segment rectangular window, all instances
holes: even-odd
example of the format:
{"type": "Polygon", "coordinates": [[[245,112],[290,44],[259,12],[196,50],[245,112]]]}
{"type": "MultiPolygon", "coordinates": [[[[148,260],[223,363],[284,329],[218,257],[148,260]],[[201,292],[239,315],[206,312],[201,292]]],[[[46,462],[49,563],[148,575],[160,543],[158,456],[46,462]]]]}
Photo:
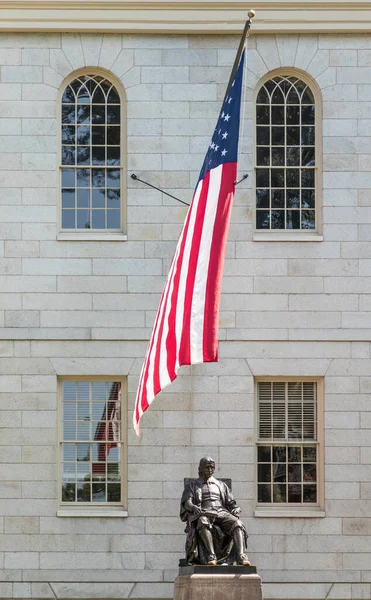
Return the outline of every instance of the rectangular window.
{"type": "Polygon", "coordinates": [[[319,507],[321,500],[321,479],[322,465],[319,429],[319,416],[320,412],[319,391],[321,382],[317,380],[273,381],[262,380],[257,382],[257,507],[275,507],[279,506],[296,507],[319,507]]]}
{"type": "Polygon", "coordinates": [[[60,506],[64,507],[123,507],[126,503],[126,443],[123,435],[126,410],[126,398],[124,381],[117,380],[77,378],[60,381],[61,408],[60,413],[60,506]]]}

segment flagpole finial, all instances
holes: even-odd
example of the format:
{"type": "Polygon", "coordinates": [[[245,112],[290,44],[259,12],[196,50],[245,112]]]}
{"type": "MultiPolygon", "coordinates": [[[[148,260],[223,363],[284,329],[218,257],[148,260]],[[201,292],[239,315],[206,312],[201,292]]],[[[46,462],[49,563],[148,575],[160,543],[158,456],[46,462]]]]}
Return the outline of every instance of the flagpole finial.
{"type": "Polygon", "coordinates": [[[250,19],[254,18],[256,13],[255,12],[254,10],[249,10],[248,13],[249,20],[250,19]]]}

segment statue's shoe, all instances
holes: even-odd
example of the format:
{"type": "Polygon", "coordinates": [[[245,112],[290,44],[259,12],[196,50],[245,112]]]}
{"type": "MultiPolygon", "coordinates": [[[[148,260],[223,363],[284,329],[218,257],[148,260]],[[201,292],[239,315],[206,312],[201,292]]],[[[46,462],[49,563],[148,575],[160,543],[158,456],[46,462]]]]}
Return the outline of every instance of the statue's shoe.
{"type": "Polygon", "coordinates": [[[249,560],[247,555],[245,554],[241,554],[239,557],[239,561],[238,561],[240,565],[250,566],[249,565],[251,564],[249,560]]]}
{"type": "Polygon", "coordinates": [[[217,562],[215,558],[216,557],[210,556],[208,560],[207,565],[212,566],[216,566],[217,562]]]}

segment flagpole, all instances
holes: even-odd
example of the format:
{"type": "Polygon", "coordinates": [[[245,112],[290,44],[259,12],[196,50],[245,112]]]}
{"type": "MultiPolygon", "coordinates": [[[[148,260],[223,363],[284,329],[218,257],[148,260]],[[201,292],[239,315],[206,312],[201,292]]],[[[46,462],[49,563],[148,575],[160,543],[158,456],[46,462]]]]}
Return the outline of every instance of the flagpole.
{"type": "Polygon", "coordinates": [[[255,16],[255,11],[251,9],[248,13],[248,18],[245,24],[235,59],[226,91],[223,102],[223,105],[228,95],[234,79],[240,60],[250,29],[252,22],[252,20],[255,16]]]}

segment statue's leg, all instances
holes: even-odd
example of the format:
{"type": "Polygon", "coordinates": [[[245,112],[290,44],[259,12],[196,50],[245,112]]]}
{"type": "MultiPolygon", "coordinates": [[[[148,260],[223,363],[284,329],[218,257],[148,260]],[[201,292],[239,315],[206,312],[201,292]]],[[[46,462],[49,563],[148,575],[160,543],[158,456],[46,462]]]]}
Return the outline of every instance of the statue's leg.
{"type": "Polygon", "coordinates": [[[198,534],[207,552],[208,556],[207,564],[212,565],[216,565],[216,557],[213,540],[212,536],[211,525],[207,517],[199,517],[197,526],[198,534]]]}
{"type": "Polygon", "coordinates": [[[233,532],[233,538],[236,549],[237,558],[240,565],[250,565],[250,562],[245,552],[244,543],[244,535],[241,527],[236,527],[233,532]]]}

